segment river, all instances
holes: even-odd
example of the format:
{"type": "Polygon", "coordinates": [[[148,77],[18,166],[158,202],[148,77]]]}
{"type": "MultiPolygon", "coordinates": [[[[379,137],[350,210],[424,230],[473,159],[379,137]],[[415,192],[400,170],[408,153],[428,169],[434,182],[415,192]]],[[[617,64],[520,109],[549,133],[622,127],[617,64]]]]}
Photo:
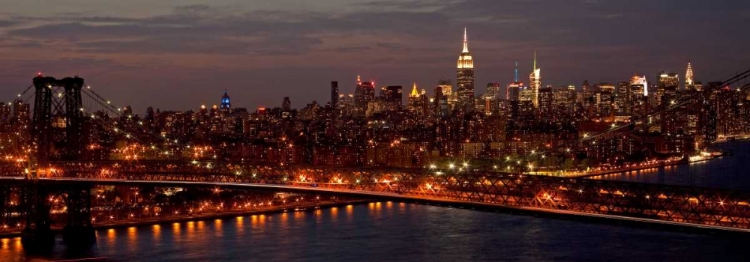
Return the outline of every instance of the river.
{"type": "Polygon", "coordinates": [[[652,183],[689,186],[722,188],[740,190],[750,190],[750,141],[733,141],[729,142],[719,143],[712,146],[712,150],[729,151],[733,153],[733,155],[705,161],[686,164],[618,173],[614,173],[593,177],[591,179],[617,180],[624,181],[652,183]]]}
{"type": "Polygon", "coordinates": [[[232,218],[127,228],[97,230],[97,245],[85,253],[67,253],[62,245],[50,256],[27,257],[22,250],[19,239],[3,239],[0,248],[0,260],[5,261],[92,258],[103,258],[109,261],[495,261],[499,260],[520,261],[585,261],[598,260],[621,261],[714,261],[742,261],[746,241],[725,236],[661,231],[619,226],[524,216],[394,202],[376,202],[372,203],[311,211],[266,215],[243,216],[232,218]]]}

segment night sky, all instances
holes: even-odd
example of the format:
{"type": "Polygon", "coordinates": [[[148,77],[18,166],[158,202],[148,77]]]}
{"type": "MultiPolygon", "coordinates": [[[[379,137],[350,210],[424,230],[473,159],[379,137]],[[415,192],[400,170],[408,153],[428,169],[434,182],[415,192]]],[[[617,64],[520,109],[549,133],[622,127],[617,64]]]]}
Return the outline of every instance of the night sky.
{"type": "Polygon", "coordinates": [[[66,1],[34,0],[0,0],[0,99],[9,100],[29,85],[37,71],[56,77],[80,75],[97,91],[120,105],[131,105],[141,115],[149,105],[166,110],[196,109],[202,104],[218,104],[224,90],[228,89],[235,107],[281,106],[282,96],[290,96],[294,107],[299,108],[316,99],[321,105],[329,101],[329,81],[338,80],[342,92],[353,93],[357,74],[365,80],[375,80],[377,85],[411,85],[412,80],[431,93],[439,78],[450,78],[455,84],[455,69],[464,26],[468,28],[469,48],[474,56],[477,93],[483,93],[487,82],[512,82],[514,61],[518,61],[522,81],[528,81],[533,53],[537,50],[543,85],[580,85],[586,78],[592,83],[625,81],[636,71],[652,79],[662,70],[678,72],[683,78],[688,59],[692,61],[697,81],[708,82],[728,78],[738,71],[750,68],[750,3],[746,0],[465,0],[422,1],[398,0],[284,0],[262,1],[218,0],[211,1],[139,0],[117,1],[86,0],[66,1]]]}

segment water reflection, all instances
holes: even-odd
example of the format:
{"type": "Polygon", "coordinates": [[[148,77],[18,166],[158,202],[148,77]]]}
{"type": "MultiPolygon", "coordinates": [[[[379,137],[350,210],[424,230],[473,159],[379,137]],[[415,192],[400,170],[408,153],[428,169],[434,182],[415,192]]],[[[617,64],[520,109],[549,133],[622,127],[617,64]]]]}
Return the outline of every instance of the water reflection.
{"type": "MultiPolygon", "coordinates": [[[[623,261],[638,255],[657,260],[711,260],[709,255],[732,250],[746,241],[729,240],[708,235],[694,235],[549,219],[400,203],[381,202],[364,205],[344,206],[345,212],[339,212],[340,208],[322,209],[311,212],[299,212],[292,214],[278,214],[276,220],[267,215],[255,215],[214,220],[173,223],[171,230],[163,230],[162,226],[130,227],[124,230],[97,230],[99,244],[83,258],[106,257],[124,261],[244,261],[249,259],[260,261],[313,260],[360,261],[364,259],[376,261],[411,261],[444,260],[464,261],[495,260],[501,256],[509,260],[554,260],[578,258],[582,260],[596,260],[605,257],[623,261]],[[639,243],[638,248],[621,248],[631,246],[635,242],[639,243]],[[591,241],[606,244],[590,246],[591,241]],[[502,249],[497,249],[497,243],[505,243],[502,249]],[[678,247],[664,250],[663,246],[678,247]]],[[[16,261],[25,259],[19,238],[0,240],[0,261],[16,261]]],[[[59,252],[45,260],[63,260],[64,247],[59,243],[59,252]]]]}
{"type": "Polygon", "coordinates": [[[172,224],[173,236],[175,238],[179,238],[181,229],[180,227],[180,223],[178,223],[176,222],[172,224]]]}
{"type": "Polygon", "coordinates": [[[152,226],[153,238],[155,242],[158,242],[161,238],[161,226],[157,224],[152,226]]]}
{"type": "Polygon", "coordinates": [[[114,228],[112,228],[107,230],[106,240],[107,244],[113,245],[116,240],[116,232],[114,228]]]}
{"type": "Polygon", "coordinates": [[[128,227],[127,230],[127,235],[126,239],[127,249],[131,252],[135,252],[137,247],[138,239],[138,232],[136,227],[128,227]]]}
{"type": "Polygon", "coordinates": [[[220,219],[215,219],[214,222],[214,227],[213,227],[215,231],[215,234],[218,238],[219,237],[223,236],[222,231],[223,229],[222,224],[222,220],[220,219]]]}
{"type": "Polygon", "coordinates": [[[237,218],[236,216],[236,224],[237,232],[239,233],[243,233],[244,229],[244,218],[242,216],[238,216],[237,218]]]}
{"type": "Polygon", "coordinates": [[[712,150],[733,152],[735,155],[720,157],[715,159],[694,163],[653,168],[615,173],[592,177],[590,179],[616,180],[623,181],[677,185],[689,186],[723,188],[739,190],[750,190],[750,169],[750,165],[746,164],[750,161],[750,150],[745,149],[750,146],[750,141],[736,141],[726,143],[716,144],[712,150]]]}

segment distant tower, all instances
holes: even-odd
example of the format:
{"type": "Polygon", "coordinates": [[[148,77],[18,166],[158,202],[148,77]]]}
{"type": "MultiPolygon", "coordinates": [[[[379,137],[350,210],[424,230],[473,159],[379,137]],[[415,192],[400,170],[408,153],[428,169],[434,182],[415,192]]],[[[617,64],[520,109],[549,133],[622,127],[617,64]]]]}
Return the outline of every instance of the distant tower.
{"type": "Polygon", "coordinates": [[[285,112],[290,112],[291,110],[291,102],[289,97],[285,97],[283,98],[282,107],[282,111],[285,112]]]}
{"type": "Polygon", "coordinates": [[[221,99],[221,104],[220,109],[225,112],[227,112],[231,109],[231,105],[230,98],[227,92],[227,90],[225,90],[223,95],[221,99]]]}
{"type": "Polygon", "coordinates": [[[690,62],[688,62],[685,77],[685,90],[694,88],[695,83],[694,80],[694,75],[692,67],[690,62]]]}
{"type": "Polygon", "coordinates": [[[338,86],[338,82],[336,81],[331,81],[331,88],[330,92],[331,98],[330,102],[332,108],[337,108],[338,104],[339,92],[338,86]]]}
{"type": "Polygon", "coordinates": [[[414,81],[412,89],[408,97],[408,109],[413,112],[418,112],[421,106],[420,93],[415,82],[414,81]]]}
{"type": "Polygon", "coordinates": [[[457,63],[457,84],[458,102],[460,107],[468,111],[473,110],[474,98],[474,69],[473,60],[468,48],[466,28],[465,27],[464,33],[462,53],[459,56],[457,63]]]}
{"type": "Polygon", "coordinates": [[[357,79],[357,84],[354,95],[354,103],[357,116],[364,116],[367,111],[368,103],[369,103],[375,100],[375,88],[374,90],[375,83],[371,81],[371,82],[362,82],[360,77],[358,74],[357,79]]]}
{"type": "Polygon", "coordinates": [[[534,54],[533,66],[533,70],[530,76],[529,82],[530,88],[532,92],[532,102],[534,107],[537,108],[539,107],[539,90],[541,87],[541,83],[540,68],[537,68],[536,57],[536,51],[534,54]]]}

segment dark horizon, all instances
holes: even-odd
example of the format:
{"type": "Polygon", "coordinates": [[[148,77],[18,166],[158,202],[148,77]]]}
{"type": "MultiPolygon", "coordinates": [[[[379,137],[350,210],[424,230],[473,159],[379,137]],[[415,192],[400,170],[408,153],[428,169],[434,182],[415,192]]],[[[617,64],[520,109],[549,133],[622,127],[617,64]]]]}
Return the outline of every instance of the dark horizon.
{"type": "Polygon", "coordinates": [[[410,89],[412,81],[430,94],[439,79],[451,79],[455,90],[456,59],[461,50],[462,28],[468,27],[469,48],[474,56],[476,75],[475,94],[482,94],[488,82],[498,82],[504,85],[513,79],[514,62],[518,61],[520,81],[528,81],[534,50],[537,54],[543,86],[580,85],[585,79],[592,83],[626,81],[634,73],[645,74],[652,81],[659,71],[676,72],[683,79],[687,62],[692,61],[696,79],[704,83],[726,79],[749,65],[750,52],[744,45],[750,37],[736,32],[733,25],[750,24],[750,9],[740,1],[726,1],[720,4],[700,1],[635,1],[627,2],[586,0],[566,3],[534,1],[426,1],[320,1],[289,7],[291,2],[265,3],[259,6],[214,2],[208,5],[198,4],[136,2],[128,4],[95,2],[82,0],[55,6],[32,2],[5,4],[9,9],[0,13],[0,77],[3,83],[0,99],[9,100],[29,85],[37,71],[60,78],[77,74],[96,90],[121,106],[132,105],[135,112],[142,113],[149,106],[166,110],[195,110],[202,104],[216,105],[226,88],[232,96],[234,107],[279,107],[283,97],[290,96],[294,109],[316,100],[322,105],[329,101],[329,81],[338,81],[341,93],[353,93],[357,74],[380,85],[400,85],[410,89]]]}

